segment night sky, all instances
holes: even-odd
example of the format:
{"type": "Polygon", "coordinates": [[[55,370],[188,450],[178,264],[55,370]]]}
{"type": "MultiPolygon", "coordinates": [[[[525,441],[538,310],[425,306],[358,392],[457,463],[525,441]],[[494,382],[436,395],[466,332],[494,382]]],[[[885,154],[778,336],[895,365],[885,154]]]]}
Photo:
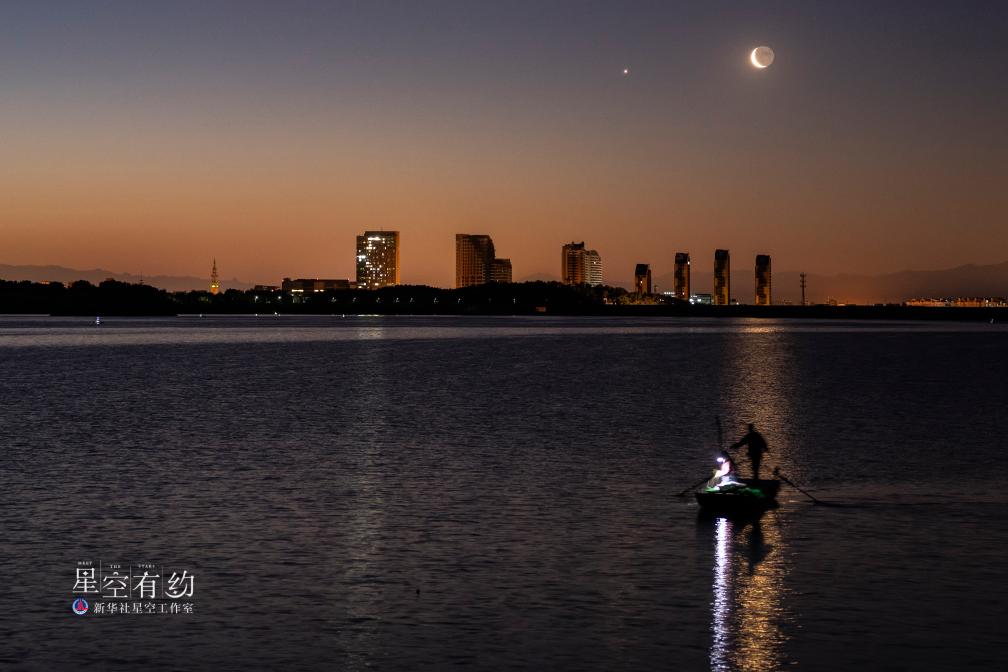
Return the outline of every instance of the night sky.
{"type": "Polygon", "coordinates": [[[562,243],[581,239],[601,253],[607,283],[628,284],[635,262],[650,262],[658,275],[671,271],[675,251],[690,251],[696,272],[711,268],[714,247],[729,247],[734,267],[749,268],[756,253],[772,254],[775,270],[872,273],[1008,261],[1008,3],[1004,2],[569,2],[4,2],[0,18],[0,263],[101,267],[120,272],[206,276],[214,256],[224,277],[275,284],[284,276],[354,277],[354,236],[367,228],[401,230],[403,283],[453,284],[455,232],[489,233],[519,279],[557,274],[562,243]],[[748,62],[749,51],[765,43],[777,52],[773,66],[759,71],[748,62]]]}

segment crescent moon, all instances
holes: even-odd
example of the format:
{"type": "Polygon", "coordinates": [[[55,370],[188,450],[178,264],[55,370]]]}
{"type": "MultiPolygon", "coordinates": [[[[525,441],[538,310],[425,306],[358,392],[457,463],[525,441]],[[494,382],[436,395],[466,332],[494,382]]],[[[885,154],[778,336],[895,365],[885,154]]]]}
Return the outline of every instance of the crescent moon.
{"type": "Polygon", "coordinates": [[[756,54],[758,48],[752,50],[750,57],[751,62],[756,68],[763,69],[769,66],[761,64],[757,59],[756,54]]]}

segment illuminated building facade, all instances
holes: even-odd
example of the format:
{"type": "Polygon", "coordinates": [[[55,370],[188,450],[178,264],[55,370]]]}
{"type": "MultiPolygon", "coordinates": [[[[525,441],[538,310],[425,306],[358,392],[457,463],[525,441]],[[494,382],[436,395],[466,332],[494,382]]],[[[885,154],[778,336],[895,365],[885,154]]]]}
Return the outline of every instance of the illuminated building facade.
{"type": "Polygon", "coordinates": [[[365,289],[375,289],[399,284],[400,236],[399,231],[365,231],[363,235],[357,235],[356,270],[357,287],[365,289]]]}
{"type": "Polygon", "coordinates": [[[962,307],[985,308],[997,307],[1000,308],[1008,307],[1008,300],[1001,297],[949,297],[947,298],[915,298],[907,300],[903,305],[911,306],[938,307],[962,307]]]}
{"type": "Polygon", "coordinates": [[[772,304],[771,283],[771,259],[769,255],[757,255],[755,263],[755,301],[756,305],[768,306],[772,304]]]}
{"type": "Polygon", "coordinates": [[[569,285],[577,285],[586,284],[592,286],[598,286],[602,284],[602,266],[600,256],[596,250],[586,250],[584,242],[578,243],[572,242],[569,244],[565,244],[562,249],[561,270],[562,283],[569,285]]]}
{"type": "Polygon", "coordinates": [[[603,272],[601,259],[599,254],[594,250],[590,250],[585,254],[586,277],[586,283],[590,286],[601,286],[603,283],[603,272]]]}
{"type": "Polygon", "coordinates": [[[690,274],[690,258],[688,253],[682,252],[678,252],[675,256],[674,277],[673,296],[678,299],[685,300],[689,300],[691,295],[690,274]]]}
{"type": "Polygon", "coordinates": [[[635,268],[635,275],[634,284],[635,292],[639,295],[648,295],[652,293],[652,273],[649,264],[637,264],[635,268]]]}
{"type": "Polygon", "coordinates": [[[218,294],[220,290],[220,286],[218,272],[216,266],[216,261],[214,257],[210,281],[209,290],[212,295],[218,294]]]}
{"type": "Polygon", "coordinates": [[[693,294],[688,301],[692,304],[708,305],[712,305],[713,301],[713,294],[702,293],[700,294],[693,294]]]}
{"type": "Polygon", "coordinates": [[[456,234],[456,288],[482,284],[490,281],[495,253],[493,241],[489,235],[475,234],[456,234]]]}
{"type": "Polygon", "coordinates": [[[730,302],[730,260],[729,251],[724,249],[717,249],[715,252],[714,265],[714,305],[727,306],[730,302]]]}

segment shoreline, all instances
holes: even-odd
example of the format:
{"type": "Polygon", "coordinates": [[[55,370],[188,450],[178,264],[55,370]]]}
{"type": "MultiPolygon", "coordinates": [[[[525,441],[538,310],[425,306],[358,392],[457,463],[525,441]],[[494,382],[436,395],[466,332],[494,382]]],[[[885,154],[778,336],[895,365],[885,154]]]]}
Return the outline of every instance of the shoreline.
{"type": "Polygon", "coordinates": [[[1008,320],[1008,306],[929,306],[894,304],[854,305],[777,305],[763,306],[740,304],[725,306],[694,304],[662,295],[634,295],[619,287],[566,286],[556,282],[492,283],[456,289],[446,289],[413,285],[400,285],[371,290],[335,290],[306,293],[284,292],[276,288],[240,291],[231,289],[215,294],[206,291],[170,292],[148,285],[132,284],[109,280],[96,285],[85,282],[64,284],[0,281],[0,314],[71,316],[159,316],[236,314],[253,315],[398,315],[552,316],[659,317],[953,321],[1000,322],[1008,320]]]}
{"type": "Polygon", "coordinates": [[[537,317],[670,318],[806,320],[913,321],[977,322],[999,324],[1008,322],[1008,308],[968,308],[901,306],[704,306],[631,306],[601,306],[591,310],[547,310],[505,311],[462,309],[455,311],[413,310],[398,310],[393,307],[375,310],[375,306],[359,311],[321,311],[308,308],[291,310],[289,306],[283,310],[263,312],[209,310],[202,312],[154,312],[117,310],[40,312],[0,312],[3,318],[70,317],[169,317],[190,318],[213,317],[319,317],[334,316],[357,317],[395,316],[442,317],[537,317]]]}

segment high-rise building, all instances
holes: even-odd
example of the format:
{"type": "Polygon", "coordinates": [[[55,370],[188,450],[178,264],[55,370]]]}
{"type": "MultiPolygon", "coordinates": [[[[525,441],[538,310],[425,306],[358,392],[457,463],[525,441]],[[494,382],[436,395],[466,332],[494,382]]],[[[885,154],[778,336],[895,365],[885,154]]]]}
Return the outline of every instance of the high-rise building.
{"type": "Polygon", "coordinates": [[[755,301],[756,305],[761,305],[768,306],[772,304],[771,284],[771,260],[769,255],[757,255],[755,262],[755,301]]]}
{"type": "Polygon", "coordinates": [[[730,260],[729,251],[724,249],[717,249],[715,252],[714,265],[714,305],[729,305],[731,296],[730,291],[730,260]]]}
{"type": "Polygon", "coordinates": [[[690,257],[688,253],[684,252],[678,252],[675,256],[673,296],[678,299],[688,301],[691,295],[690,272],[690,257]]]}
{"type": "Polygon", "coordinates": [[[495,250],[493,242],[489,235],[477,234],[456,234],[456,288],[460,288],[490,282],[492,278],[493,264],[495,257],[495,250]]]}
{"type": "Polygon", "coordinates": [[[635,290],[638,295],[652,294],[652,274],[649,264],[637,264],[635,268],[635,278],[634,282],[635,290]]]}
{"type": "Polygon", "coordinates": [[[512,269],[511,260],[507,258],[494,258],[491,267],[491,281],[498,283],[512,283],[512,269]]]}
{"type": "Polygon", "coordinates": [[[362,289],[375,289],[399,284],[400,236],[399,231],[366,231],[361,235],[357,235],[356,272],[357,286],[362,289]]]}
{"type": "Polygon", "coordinates": [[[586,277],[586,284],[594,287],[603,285],[603,270],[600,256],[596,250],[590,250],[585,254],[586,277]]]}
{"type": "Polygon", "coordinates": [[[562,282],[569,285],[575,285],[586,284],[592,286],[602,285],[602,266],[600,256],[596,250],[586,250],[584,242],[578,243],[572,242],[569,244],[565,244],[562,249],[561,272],[562,282]]]}
{"type": "Polygon", "coordinates": [[[212,270],[210,278],[210,283],[209,290],[212,295],[218,294],[220,290],[220,286],[218,272],[216,266],[216,261],[214,257],[213,262],[212,270]]]}

